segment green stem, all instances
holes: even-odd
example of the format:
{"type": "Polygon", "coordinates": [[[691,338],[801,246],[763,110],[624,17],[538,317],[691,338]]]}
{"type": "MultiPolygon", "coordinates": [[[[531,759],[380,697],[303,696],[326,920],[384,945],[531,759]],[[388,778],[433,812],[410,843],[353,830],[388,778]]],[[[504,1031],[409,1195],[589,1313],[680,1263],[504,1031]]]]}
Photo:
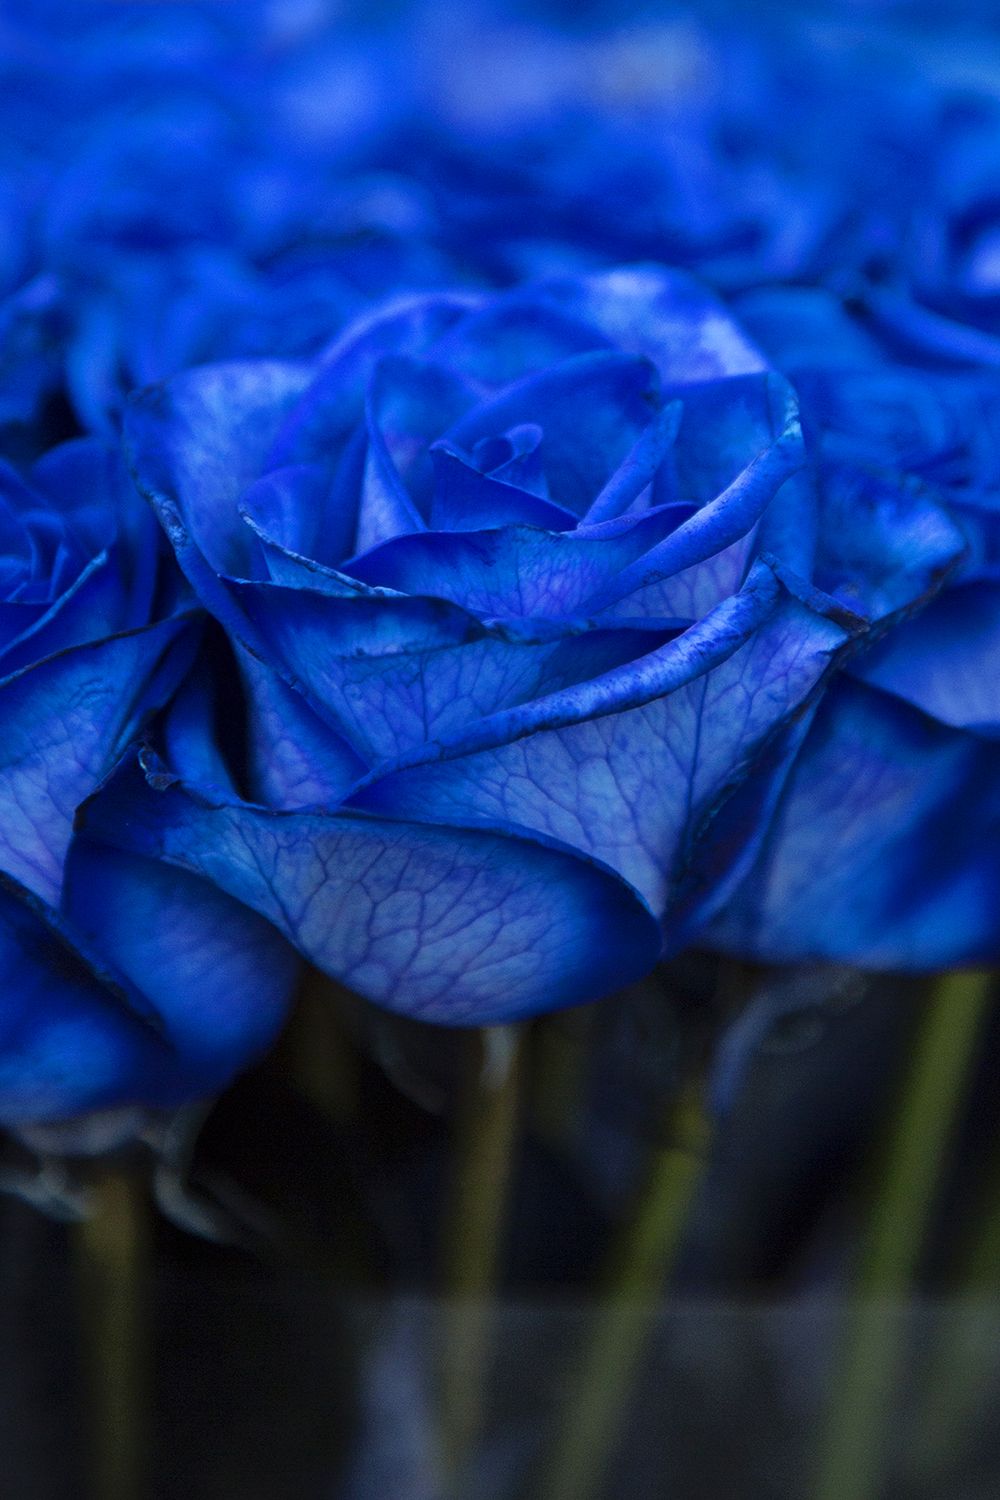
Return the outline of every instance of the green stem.
{"type": "Polygon", "coordinates": [[[599,1491],[614,1447],[636,1369],[642,1355],[663,1288],[681,1240],[692,1200],[702,1174],[707,1149],[707,1126],[698,1089],[683,1089],[671,1112],[668,1142],[655,1151],[643,1192],[625,1235],[613,1251],[589,1343],[561,1404],[561,1422],[539,1492],[540,1500],[583,1500],[599,1491]]]}
{"type": "Polygon", "coordinates": [[[835,1373],[829,1418],[821,1449],[815,1500],[868,1500],[881,1493],[886,1439],[892,1412],[892,1400],[904,1353],[900,1317],[909,1295],[946,1157],[965,1098],[965,1087],[991,1000],[990,977],[970,972],[943,976],[924,1005],[902,1094],[886,1143],[880,1186],[865,1237],[855,1290],[835,1373]]]}
{"type": "Polygon", "coordinates": [[[447,1481],[458,1490],[462,1472],[472,1453],[481,1422],[499,1256],[517,1131],[521,1075],[520,1035],[517,1027],[496,1027],[469,1038],[471,1071],[456,1127],[456,1156],[450,1227],[445,1239],[445,1325],[442,1355],[441,1436],[443,1465],[447,1481]]]}
{"type": "Polygon", "coordinates": [[[995,1158],[988,1171],[983,1196],[983,1211],[959,1261],[956,1278],[958,1293],[940,1312],[939,1333],[921,1380],[923,1395],[915,1431],[914,1470],[924,1476],[944,1472],[956,1459],[975,1426],[976,1416],[990,1390],[997,1368],[996,1305],[997,1282],[1000,1275],[1000,1158],[995,1158]]]}
{"type": "Polygon", "coordinates": [[[95,1500],[139,1500],[148,1492],[151,1386],[148,1295],[149,1221],[147,1197],[135,1177],[112,1169],[92,1189],[90,1214],[74,1229],[81,1301],[87,1421],[86,1428],[90,1443],[91,1492],[95,1500]]]}

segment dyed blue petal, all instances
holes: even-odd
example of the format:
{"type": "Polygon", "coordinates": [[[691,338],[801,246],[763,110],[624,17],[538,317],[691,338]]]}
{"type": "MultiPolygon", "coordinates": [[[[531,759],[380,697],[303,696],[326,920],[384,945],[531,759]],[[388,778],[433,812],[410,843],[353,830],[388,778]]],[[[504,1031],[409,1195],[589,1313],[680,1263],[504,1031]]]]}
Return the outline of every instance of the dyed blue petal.
{"type": "Polygon", "coordinates": [[[498,437],[485,438],[475,445],[472,455],[474,466],[483,474],[524,490],[544,500],[550,499],[542,462],[541,444],[544,430],[536,423],[528,422],[517,425],[498,437]]]}
{"type": "Polygon", "coordinates": [[[143,995],[154,1011],[171,1056],[159,1079],[133,1082],[134,1097],[162,1105],[218,1091],[271,1044],[288,1013],[302,966],[297,954],[269,923],[203,879],[159,862],[77,837],[68,854],[62,907],[69,920],[143,995]]]}
{"type": "Polygon", "coordinates": [[[147,502],[137,493],[117,446],[111,448],[96,439],[77,439],[54,447],[32,467],[32,480],[64,518],[66,526],[86,558],[95,557],[107,547],[115,543],[115,567],[126,594],[125,610],[118,624],[105,630],[135,628],[151,619],[163,542],[161,529],[147,502]]]}
{"type": "Polygon", "coordinates": [[[67,334],[67,310],[65,289],[54,275],[44,273],[33,278],[13,293],[0,300],[0,424],[31,424],[38,416],[46,397],[59,388],[61,380],[61,350],[67,334]]]}
{"type": "MultiPolygon", "coordinates": [[[[269,524],[279,529],[274,519],[266,523],[258,518],[261,513],[267,514],[270,475],[258,486],[252,486],[240,507],[242,519],[257,538],[270,580],[276,583],[322,591],[334,597],[355,597],[359,595],[392,596],[396,591],[375,588],[311,556],[294,551],[265,528],[269,524]],[[258,488],[265,503],[258,504],[258,488]]],[[[233,595],[220,584],[216,592],[223,595],[221,616],[240,636],[239,619],[230,619],[228,612],[234,602],[233,595]]],[[[312,480],[292,479],[290,483],[292,503],[312,492],[312,480]]],[[[310,465],[275,473],[281,475],[311,475],[316,472],[310,465]]],[[[355,536],[355,506],[350,509],[350,537],[355,536]]]]}
{"type": "Polygon", "coordinates": [[[679,434],[674,453],[676,481],[679,498],[704,506],[714,500],[754,459],[797,425],[799,413],[796,395],[786,380],[773,371],[710,381],[675,388],[683,403],[679,434]]]}
{"type": "MultiPolygon", "coordinates": [[[[625,566],[618,575],[584,602],[587,609],[596,613],[621,604],[637,593],[714,558],[750,532],[784,484],[804,467],[806,459],[798,420],[793,420],[770,446],[757,454],[723,492],[688,518],[646,554],[625,566]]],[[[675,605],[670,588],[657,590],[657,613],[677,615],[683,612],[675,605]]],[[[689,581],[681,579],[682,588],[689,581]]]]}
{"type": "Polygon", "coordinates": [[[879,969],[928,969],[996,963],[1000,956],[1000,751],[994,742],[941,725],[904,702],[873,687],[841,677],[819,705],[812,730],[790,776],[761,859],[708,932],[710,941],[723,949],[767,962],[834,960],[879,969]]]}
{"type": "Polygon", "coordinates": [[[761,852],[789,776],[811,726],[821,695],[816,692],[767,744],[751,772],[716,811],[697,844],[696,854],[681,874],[673,895],[671,921],[666,950],[668,957],[699,941],[706,925],[742,885],[761,852]]]}
{"type": "Polygon", "coordinates": [[[682,402],[667,403],[638,436],[632,448],[592,502],[584,518],[585,524],[594,525],[615,518],[629,509],[652,482],[676,440],[683,410],[682,402]]]}
{"type": "Polygon", "coordinates": [[[505,482],[496,474],[483,474],[462,455],[442,442],[436,444],[432,454],[435,476],[430,518],[432,527],[448,530],[470,531],[497,526],[523,524],[556,531],[568,529],[578,523],[573,513],[511,482],[505,482]]]}
{"type": "Polygon", "coordinates": [[[935,591],[961,560],[967,545],[961,531],[925,489],[888,480],[857,468],[831,463],[824,465],[819,477],[818,540],[815,573],[817,584],[874,622],[884,622],[912,608],[935,591]]]}
{"type": "Polygon", "coordinates": [[[684,273],[652,265],[638,265],[544,284],[545,294],[585,324],[598,330],[615,348],[645,356],[655,363],[665,383],[697,382],[763,371],[767,364],[720,301],[701,283],[684,273]]]}
{"type": "Polygon", "coordinates": [[[4,724],[0,759],[0,867],[44,899],[56,905],[75,809],[95,788],[145,714],[167,699],[185,669],[191,641],[186,620],[177,619],[61,652],[0,681],[0,723],[4,724]]]}
{"type": "Polygon", "coordinates": [[[365,403],[366,421],[370,451],[386,462],[421,515],[426,515],[430,504],[433,481],[432,465],[428,450],[433,441],[450,428],[478,399],[479,391],[457,373],[440,364],[399,356],[385,356],[378,362],[369,381],[365,403]]]}
{"type": "Polygon", "coordinates": [[[204,584],[205,571],[197,566],[198,554],[217,572],[250,577],[260,571],[256,540],[237,513],[240,496],[271,465],[264,463],[279,428],[307,385],[310,369],[304,364],[257,361],[204,366],[137,393],[127,407],[124,423],[126,450],[137,486],[155,508],[196,591],[204,584]]]}
{"type": "MultiPolygon", "coordinates": [[[[203,637],[198,655],[167,707],[157,720],[157,730],[172,764],[182,769],[184,775],[232,794],[236,793],[233,770],[223,745],[223,732],[230,741],[240,726],[221,722],[231,718],[232,698],[224,699],[218,689],[219,672],[214,659],[214,634],[208,629],[203,637]]],[[[231,662],[226,656],[226,666],[232,671],[231,662]]]]}
{"type": "Polygon", "coordinates": [[[115,298],[95,290],[83,302],[68,340],[65,357],[65,374],[67,391],[81,426],[109,441],[114,437],[116,415],[120,406],[122,394],[121,379],[122,347],[125,342],[122,308],[115,298]]]}
{"type": "Polygon", "coordinates": [[[474,394],[458,376],[438,366],[409,359],[384,357],[374,368],[364,400],[368,449],[364,468],[354,551],[363,551],[393,537],[424,529],[424,515],[429,511],[433,479],[429,445],[474,401],[474,394]]]}
{"type": "Polygon", "coordinates": [[[320,811],[283,813],[207,798],[151,766],[147,780],[136,765],[86,809],[86,827],[180,868],[200,874],[272,921],[316,965],[377,1004],[424,1020],[458,1024],[484,1024],[594,999],[647,972],[659,952],[659,934],[647,908],[619,878],[570,851],[514,833],[435,828],[320,811]]]}
{"type": "Polygon", "coordinates": [[[432,822],[511,822],[575,846],[619,871],[662,916],[692,843],[723,797],[743,778],[766,742],[804,705],[847,638],[845,629],[786,595],[766,569],[758,568],[746,590],[671,642],[600,677],[467,726],[449,742],[425,747],[371,777],[351,802],[383,814],[432,822]]]}
{"type": "Polygon", "coordinates": [[[518,291],[497,297],[480,310],[470,311],[431,347],[432,357],[491,387],[499,388],[587,351],[611,347],[607,337],[592,326],[569,315],[536,291],[518,291]]]}
{"type": "Polygon", "coordinates": [[[356,520],[354,514],[338,515],[328,503],[330,488],[330,474],[318,465],[297,465],[272,471],[251,485],[241,497],[238,508],[241,516],[250,523],[261,542],[269,572],[273,578],[281,567],[283,556],[289,553],[308,559],[342,559],[352,551],[356,520]]]}
{"type": "Polygon", "coordinates": [[[514,383],[470,411],[442,435],[450,444],[469,452],[480,439],[496,437],[520,423],[536,423],[543,428],[542,455],[550,498],[578,516],[584,513],[661,407],[655,371],[648,361],[612,350],[583,354],[514,383]]]}
{"type": "Polygon", "coordinates": [[[52,1120],[141,1097],[143,1082],[163,1068],[167,1050],[159,1035],[137,1010],[116,977],[84,955],[56,914],[15,882],[0,875],[0,971],[4,976],[0,1004],[0,1122],[6,1125],[52,1120]]]}
{"type": "Polygon", "coordinates": [[[517,632],[480,626],[473,618],[441,602],[420,599],[344,601],[317,593],[248,584],[240,588],[246,609],[288,680],[302,685],[308,697],[338,728],[370,766],[429,741],[451,737],[488,713],[534,699],[599,674],[661,645],[665,631],[608,630],[590,631],[528,622],[517,632]]]}
{"type": "Polygon", "coordinates": [[[252,799],[270,806],[293,808],[320,804],[338,805],[349,789],[364,772],[365,763],[344,738],[318,716],[301,694],[281,680],[271,667],[237,647],[240,670],[248,698],[246,764],[247,790],[252,799]]]}
{"type": "Polygon", "coordinates": [[[49,655],[120,631],[128,625],[127,597],[118,564],[117,552],[110,554],[105,550],[87,566],[74,583],[54,604],[0,650],[0,672],[8,675],[49,655]]]}
{"type": "Polygon", "coordinates": [[[866,464],[883,471],[893,468],[947,484],[963,449],[968,448],[985,413],[976,392],[959,379],[872,363],[869,367],[856,370],[807,370],[796,376],[797,388],[823,454],[866,464]],[[969,419],[969,406],[975,414],[969,419]]]}
{"type": "Polygon", "coordinates": [[[325,353],[317,373],[272,440],[266,463],[260,465],[257,472],[302,463],[328,463],[339,453],[362,417],[367,384],[376,364],[385,355],[422,355],[476,300],[456,294],[431,294],[399,301],[375,310],[368,318],[355,322],[325,353]]]}
{"type": "Polygon", "coordinates": [[[913,618],[896,627],[852,665],[853,675],[904,700],[939,722],[995,738],[1000,734],[1000,586],[982,583],[949,588],[913,618]]]}
{"type": "Polygon", "coordinates": [[[906,355],[944,368],[970,366],[1000,371],[1000,339],[997,335],[957,321],[915,303],[893,291],[871,290],[865,294],[865,311],[875,329],[903,350],[906,355]]]}
{"type": "Polygon", "coordinates": [[[641,516],[631,516],[570,532],[551,532],[517,524],[475,533],[436,533],[400,538],[351,562],[351,573],[367,584],[415,595],[432,595],[451,600],[480,615],[556,617],[581,613],[584,603],[628,566],[643,557],[691,515],[689,507],[665,507],[641,516]]]}
{"type": "Polygon", "coordinates": [[[734,313],[739,324],[748,331],[777,367],[788,373],[818,367],[853,371],[883,364],[884,356],[880,347],[859,322],[848,315],[840,298],[822,289],[788,288],[756,290],[734,299],[734,313]]]}
{"type": "Polygon", "coordinates": [[[30,561],[31,537],[26,522],[26,514],[38,501],[13,467],[0,458],[0,556],[7,557],[18,555],[30,561]]]}

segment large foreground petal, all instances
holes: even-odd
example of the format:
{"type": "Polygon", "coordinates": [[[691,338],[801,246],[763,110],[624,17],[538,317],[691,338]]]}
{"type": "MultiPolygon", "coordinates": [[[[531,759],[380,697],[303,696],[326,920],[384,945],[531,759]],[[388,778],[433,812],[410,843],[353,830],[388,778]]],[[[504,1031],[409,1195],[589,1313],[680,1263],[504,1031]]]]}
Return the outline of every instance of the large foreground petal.
{"type": "Polygon", "coordinates": [[[116,778],[85,810],[87,829],[207,878],[272,921],[316,965],[379,1005],[429,1021],[471,1024],[499,1021],[597,998],[648,971],[660,950],[656,924],[637,894],[612,873],[567,849],[512,832],[436,828],[321,810],[280,813],[203,794],[155,768],[147,759],[148,776],[135,764],[116,778]]]}

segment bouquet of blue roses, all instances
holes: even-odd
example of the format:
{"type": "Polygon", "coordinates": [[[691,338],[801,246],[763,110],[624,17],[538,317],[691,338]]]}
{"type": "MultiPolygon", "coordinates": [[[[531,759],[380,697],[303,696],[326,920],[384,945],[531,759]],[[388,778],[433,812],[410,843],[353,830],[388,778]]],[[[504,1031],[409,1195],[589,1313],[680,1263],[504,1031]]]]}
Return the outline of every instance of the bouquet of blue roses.
{"type": "MultiPolygon", "coordinates": [[[[237,1076],[282,1077],[330,1107],[317,1023],[446,1124],[457,1150],[451,1290],[489,1300],[526,1073],[537,1081],[532,1126],[624,1226],[609,1278],[620,1293],[653,1295],[682,1270],[727,1159],[724,1142],[782,1025],[803,1025],[818,1056],[846,996],[871,1013],[904,994],[902,1105],[884,1139],[885,1188],[858,1240],[868,1290],[904,1296],[988,1020],[1000,947],[1000,224],[994,178],[1000,122],[991,76],[972,78],[958,42],[930,47],[903,14],[870,19],[860,54],[846,16],[730,18],[652,6],[628,28],[533,8],[402,5],[335,19],[322,6],[189,4],[128,9],[92,0],[70,45],[64,6],[13,7],[0,32],[4,244],[0,259],[0,1123],[41,1156],[83,1148],[101,1119],[127,1155],[141,1136],[189,1226],[223,1222],[178,1193],[177,1131],[196,1130],[237,1076]],[[644,1060],[642,1040],[601,1042],[649,1008],[672,1039],[644,1060]],[[479,1037],[486,1057],[455,1065],[457,1030],[479,1037]],[[657,1120],[652,1142],[621,1102],[631,1096],[657,1120]]],[[[640,1340],[634,1326],[613,1358],[598,1328],[573,1409],[595,1413],[588,1442],[563,1432],[544,1482],[551,1500],[597,1485],[640,1340]]],[[[453,1485],[472,1446],[484,1335],[463,1325],[449,1334],[442,1441],[453,1485]]],[[[828,1494],[859,1495],[872,1451],[846,1400],[836,1408],[822,1473],[828,1494]]],[[[888,1402],[864,1318],[845,1342],[845,1368],[877,1412],[888,1402]]],[[[813,1109],[833,1118],[835,1090],[818,1067],[813,1109]]],[[[793,1045],[786,1099],[812,1074],[793,1045]]],[[[851,1062],[859,1090],[888,1056],[851,1062]]]]}

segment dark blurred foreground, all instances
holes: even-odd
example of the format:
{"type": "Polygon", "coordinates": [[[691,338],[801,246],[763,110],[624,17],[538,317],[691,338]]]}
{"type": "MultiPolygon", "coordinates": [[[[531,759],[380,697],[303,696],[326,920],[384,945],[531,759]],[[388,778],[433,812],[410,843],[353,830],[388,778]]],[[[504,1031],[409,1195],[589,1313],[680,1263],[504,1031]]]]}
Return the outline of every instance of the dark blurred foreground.
{"type": "MultiPolygon", "coordinates": [[[[154,1177],[150,1147],[124,1147],[113,1166],[139,1229],[125,1262],[129,1295],[141,1313],[124,1356],[135,1390],[124,1401],[148,1496],[336,1500],[549,1500],[552,1451],[570,1442],[585,1352],[603,1337],[609,1370],[623,1340],[637,1351],[588,1492],[597,1500],[632,1494],[712,1500],[809,1497],[845,1318],[857,1316],[850,1292],[869,1202],[877,1187],[878,1146],[911,1044],[919,992],[885,982],[819,987],[819,1000],[733,999],[738,974],[711,1005],[689,1003],[704,976],[662,978],[590,1010],[536,1024],[520,1037],[510,1185],[485,1261],[490,1279],[465,1301],[450,1288],[451,1242],[462,1241],[455,1164],[477,1128],[462,1100],[483,1061],[475,1035],[431,1031],[308,999],[279,1056],[224,1097],[154,1177]],[[670,1142],[670,1101],[694,1074],[713,1105],[707,1148],[670,1270],[654,1285],[621,1288],[609,1324],[608,1266],[629,1238],[649,1161],[670,1142]],[[459,1359],[458,1389],[476,1393],[467,1443],[445,1483],[439,1395],[459,1359]]],[[[991,1016],[908,1298],[867,1305],[869,1343],[898,1350],[872,1500],[991,1500],[1000,1490],[1000,1265],[997,1261],[1000,1145],[995,1086],[999,1030],[991,1016]]],[[[73,1500],[86,1496],[94,1449],[94,1319],[106,1305],[87,1265],[94,1241],[10,1194],[0,1198],[0,1433],[5,1495],[73,1500]]],[[[77,1191],[100,1183],[105,1166],[46,1158],[48,1206],[72,1213],[77,1191]]],[[[38,1159],[10,1142],[4,1181],[39,1198],[38,1159]]]]}

